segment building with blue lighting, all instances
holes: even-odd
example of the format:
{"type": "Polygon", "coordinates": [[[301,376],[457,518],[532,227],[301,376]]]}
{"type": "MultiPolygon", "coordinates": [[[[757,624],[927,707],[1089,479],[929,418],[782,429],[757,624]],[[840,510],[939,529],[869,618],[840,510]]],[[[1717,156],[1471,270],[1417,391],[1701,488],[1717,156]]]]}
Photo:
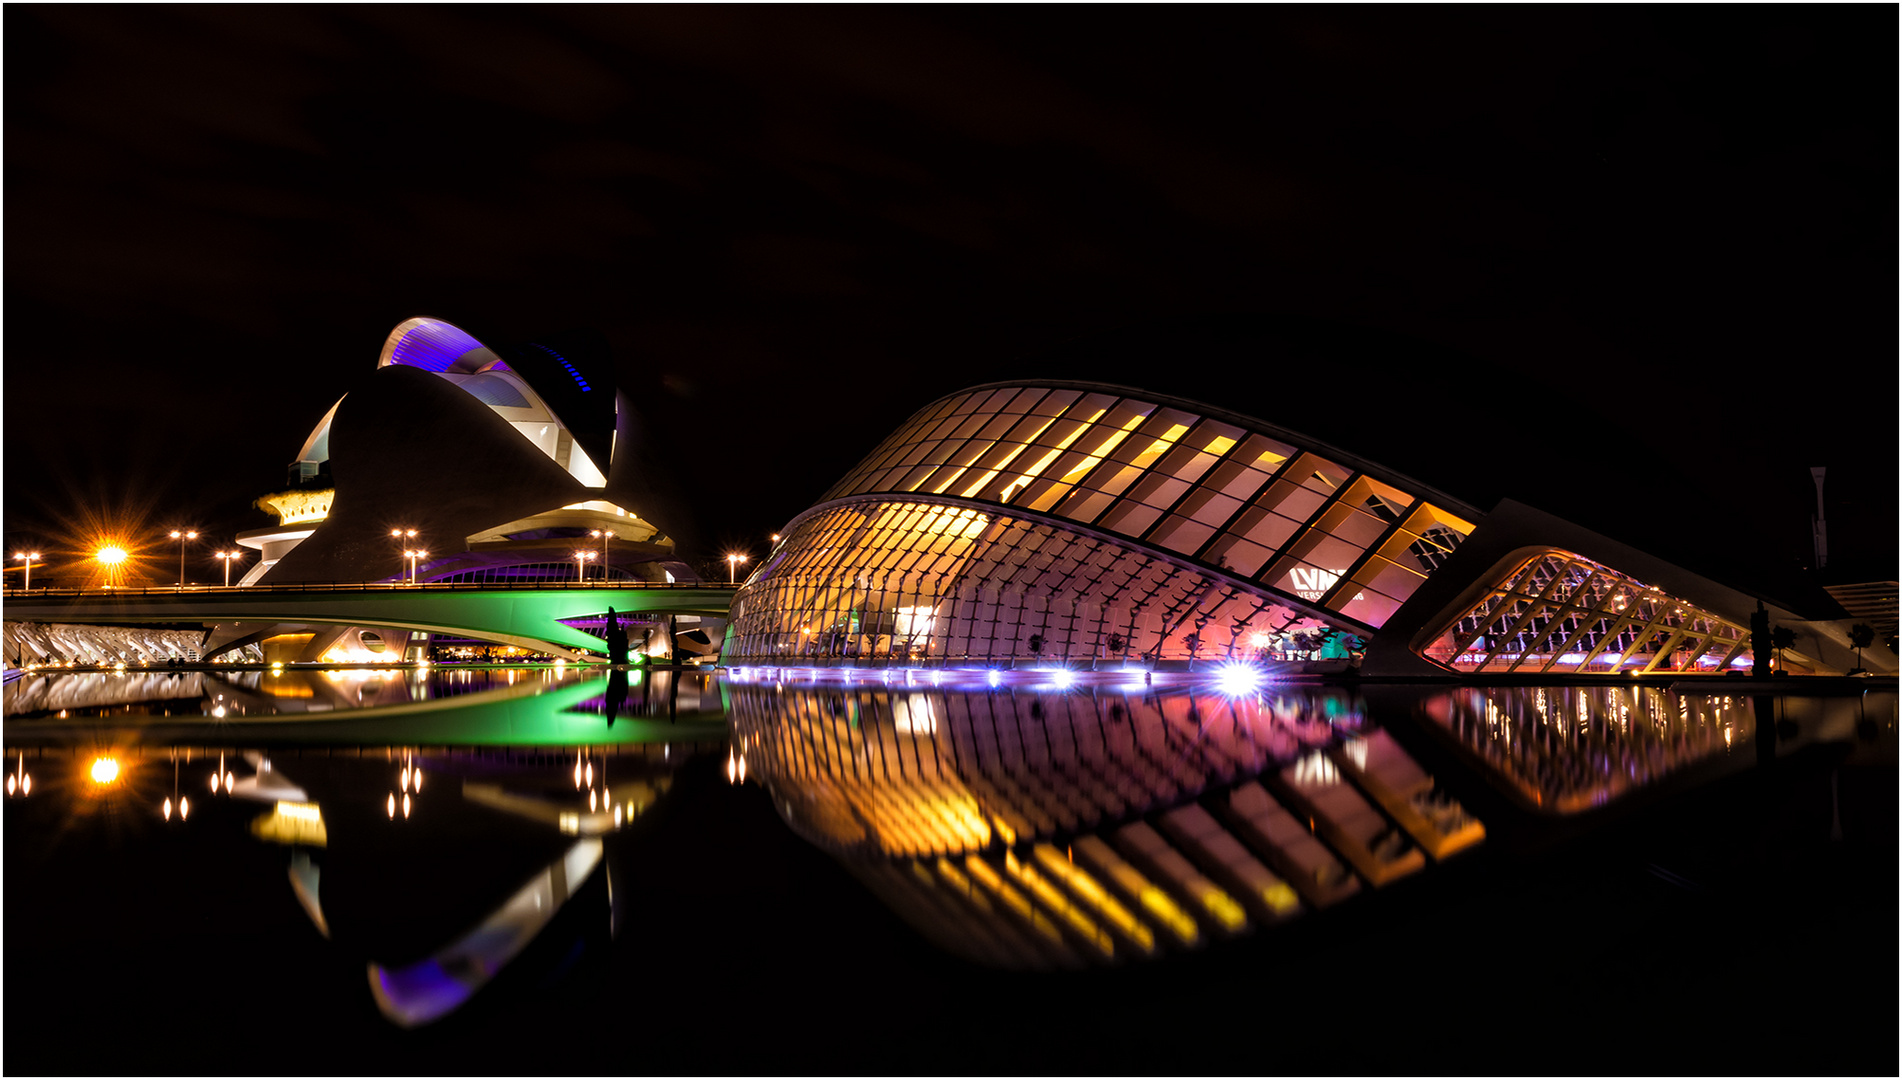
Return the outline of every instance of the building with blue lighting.
{"type": "Polygon", "coordinates": [[[289,469],[288,488],[259,499],[259,506],[278,516],[277,526],[249,531],[238,542],[262,553],[243,583],[398,580],[508,583],[577,580],[665,581],[692,576],[652,509],[658,501],[633,459],[636,417],[626,397],[615,387],[605,342],[589,332],[572,332],[514,346],[489,347],[451,323],[415,317],[395,327],[384,343],[373,378],[335,403],[303,443],[289,469]]]}

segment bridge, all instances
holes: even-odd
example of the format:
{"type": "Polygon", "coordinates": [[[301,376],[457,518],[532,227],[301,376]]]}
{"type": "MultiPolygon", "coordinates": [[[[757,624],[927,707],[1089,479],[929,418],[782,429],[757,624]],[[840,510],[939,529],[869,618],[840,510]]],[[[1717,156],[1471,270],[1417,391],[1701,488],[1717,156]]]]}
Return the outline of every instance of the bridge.
{"type": "MultiPolygon", "coordinates": [[[[606,649],[604,640],[563,622],[598,616],[612,606],[618,614],[650,616],[689,615],[725,617],[736,586],[710,583],[542,583],[521,585],[366,582],[122,589],[38,589],[8,593],[0,610],[7,621],[128,626],[174,623],[298,623],[385,628],[469,638],[580,660],[606,649]]],[[[212,644],[211,652],[231,647],[235,640],[212,644]]]]}

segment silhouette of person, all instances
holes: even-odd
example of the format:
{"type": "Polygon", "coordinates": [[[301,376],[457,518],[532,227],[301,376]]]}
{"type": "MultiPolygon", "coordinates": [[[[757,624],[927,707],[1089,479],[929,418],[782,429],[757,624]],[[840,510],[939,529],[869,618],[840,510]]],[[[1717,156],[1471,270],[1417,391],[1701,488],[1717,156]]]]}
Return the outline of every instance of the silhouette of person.
{"type": "Polygon", "coordinates": [[[628,636],[618,623],[615,610],[611,607],[607,610],[605,637],[608,647],[610,662],[616,665],[625,665],[628,661],[628,636]]]}

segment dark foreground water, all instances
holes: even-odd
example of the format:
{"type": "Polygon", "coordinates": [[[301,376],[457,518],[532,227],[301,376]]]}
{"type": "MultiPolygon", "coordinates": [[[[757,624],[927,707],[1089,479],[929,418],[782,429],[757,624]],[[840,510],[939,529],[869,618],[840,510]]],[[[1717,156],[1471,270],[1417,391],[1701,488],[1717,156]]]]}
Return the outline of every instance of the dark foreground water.
{"type": "Polygon", "coordinates": [[[1112,676],[638,672],[613,678],[566,668],[113,673],[31,676],[7,687],[4,1070],[14,1073],[1891,1073],[1897,1069],[1897,715],[1895,690],[1759,697],[1654,687],[1334,687],[1112,676]]]}

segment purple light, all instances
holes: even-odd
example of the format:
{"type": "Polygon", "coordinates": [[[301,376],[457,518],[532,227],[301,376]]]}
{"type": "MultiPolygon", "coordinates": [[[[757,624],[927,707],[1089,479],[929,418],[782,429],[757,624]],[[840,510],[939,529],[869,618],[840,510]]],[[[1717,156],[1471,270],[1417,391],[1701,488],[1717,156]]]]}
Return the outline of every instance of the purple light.
{"type": "Polygon", "coordinates": [[[480,342],[451,324],[432,319],[419,319],[397,340],[390,353],[390,363],[417,367],[436,373],[446,372],[457,359],[470,351],[485,348],[480,342]]]}
{"type": "Polygon", "coordinates": [[[1254,694],[1260,687],[1264,678],[1263,672],[1251,665],[1237,661],[1231,661],[1220,666],[1215,672],[1217,689],[1223,694],[1230,697],[1242,697],[1254,694]]]}

